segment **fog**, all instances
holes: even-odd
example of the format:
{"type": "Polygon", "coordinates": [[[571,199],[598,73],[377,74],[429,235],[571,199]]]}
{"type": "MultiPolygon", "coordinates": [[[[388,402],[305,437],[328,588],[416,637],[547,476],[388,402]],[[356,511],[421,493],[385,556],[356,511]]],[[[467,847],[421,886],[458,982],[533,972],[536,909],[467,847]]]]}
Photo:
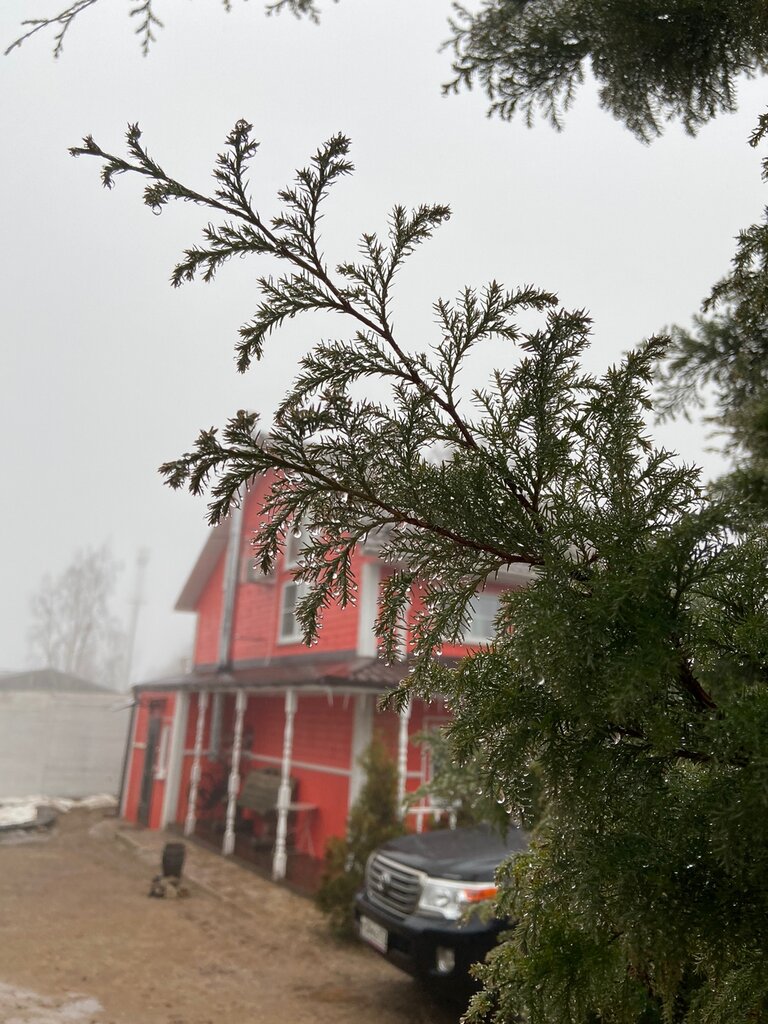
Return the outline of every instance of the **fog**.
{"type": "MultiPolygon", "coordinates": [[[[745,143],[765,103],[761,81],[742,85],[739,114],[719,118],[693,139],[675,127],[646,147],[598,108],[593,88],[585,86],[562,132],[487,119],[480,93],[441,98],[439,85],[449,77],[449,56],[437,50],[446,33],[447,3],[386,0],[330,4],[320,26],[286,16],[266,18],[260,0],[233,5],[167,2],[159,12],[166,24],[145,59],[126,12],[104,2],[86,11],[68,33],[60,60],[51,58],[52,38],[41,33],[2,61],[1,145],[0,448],[2,574],[0,578],[0,669],[28,666],[29,600],[45,573],[60,573],[78,549],[107,542],[124,565],[114,610],[128,624],[136,553],[149,549],[132,675],[133,682],[175,670],[190,651],[193,621],[172,607],[206,537],[205,502],[163,487],[156,466],[190,447],[199,429],[221,424],[238,408],[258,409],[267,419],[311,342],[346,330],[340,320],[296,320],[271,339],[266,359],[242,377],[232,360],[238,329],[256,307],[255,277],[266,268],[248,260],[225,267],[214,284],[170,289],[169,274],[183,248],[197,241],[207,217],[189,205],[170,208],[156,219],[141,203],[140,183],[122,178],[111,193],[101,188],[96,160],[73,160],[66,150],[90,132],[105,149],[121,151],[126,123],[139,121],[149,150],[169,173],[201,189],[208,188],[214,157],[238,117],[252,122],[263,145],[251,175],[256,207],[267,216],[276,208],[274,195],[326,137],[340,130],[352,138],[356,175],[339,186],[328,206],[324,235],[329,262],[352,257],[361,231],[381,228],[393,203],[449,202],[454,216],[414,258],[399,278],[396,323],[408,345],[424,344],[433,337],[431,302],[495,277],[511,287],[530,282],[556,291],[564,305],[590,309],[596,325],[589,366],[596,369],[671,322],[687,323],[716,279],[727,270],[737,231],[757,219],[765,201],[757,154],[745,143]]],[[[709,452],[701,425],[674,425],[659,431],[661,439],[714,474],[722,464],[709,452]]],[[[0,43],[10,44],[23,18],[57,8],[37,0],[6,0],[0,11],[0,43]]],[[[509,353],[494,346],[478,376],[509,353]]]]}

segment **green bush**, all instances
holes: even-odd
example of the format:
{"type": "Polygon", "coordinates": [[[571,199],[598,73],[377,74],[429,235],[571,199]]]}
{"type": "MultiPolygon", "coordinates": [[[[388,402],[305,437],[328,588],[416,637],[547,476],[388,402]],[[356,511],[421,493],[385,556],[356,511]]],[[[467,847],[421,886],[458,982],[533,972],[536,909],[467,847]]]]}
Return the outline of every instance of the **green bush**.
{"type": "Polygon", "coordinates": [[[351,937],[354,933],[353,901],[356,892],[362,887],[366,862],[370,854],[382,843],[403,833],[404,829],[399,813],[397,797],[397,768],[380,737],[375,737],[359,762],[366,772],[366,780],[357,799],[350,810],[345,838],[336,837],[330,840],[326,851],[324,872],[316,899],[319,907],[328,917],[331,930],[340,937],[351,937]]]}

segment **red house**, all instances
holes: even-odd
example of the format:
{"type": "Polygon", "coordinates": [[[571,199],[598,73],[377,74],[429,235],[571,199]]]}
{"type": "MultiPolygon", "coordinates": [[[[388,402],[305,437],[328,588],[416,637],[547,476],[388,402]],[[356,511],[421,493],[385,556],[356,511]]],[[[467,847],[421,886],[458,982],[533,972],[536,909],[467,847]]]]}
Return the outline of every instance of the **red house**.
{"type": "MultiPolygon", "coordinates": [[[[273,575],[266,577],[255,567],[250,543],[268,481],[252,489],[243,507],[211,532],[175,606],[197,614],[193,669],[190,674],[137,685],[119,808],[124,819],[153,828],[173,827],[217,842],[224,854],[244,854],[256,846],[268,850],[274,878],[284,878],[289,850],[321,859],[328,837],[344,835],[348,811],[363,783],[359,760],[375,733],[383,738],[397,764],[400,794],[416,789],[428,777],[426,758],[411,736],[447,720],[444,702],[415,700],[401,714],[378,710],[379,697],[397,685],[406,670],[402,664],[387,666],[379,659],[373,629],[381,580],[388,570],[373,548],[359,547],[353,560],[359,595],[355,606],[328,608],[318,642],[309,648],[302,642],[294,611],[301,587],[291,577],[301,545],[301,534],[290,536],[273,575]]],[[[525,582],[511,577],[479,594],[467,645],[489,638],[500,590],[525,582]]],[[[428,806],[411,809],[413,825],[419,829],[428,806]]],[[[468,647],[444,647],[445,656],[462,656],[468,647]]],[[[420,609],[417,595],[409,610],[409,622],[420,609]]],[[[404,657],[410,646],[406,628],[402,640],[404,657]]]]}

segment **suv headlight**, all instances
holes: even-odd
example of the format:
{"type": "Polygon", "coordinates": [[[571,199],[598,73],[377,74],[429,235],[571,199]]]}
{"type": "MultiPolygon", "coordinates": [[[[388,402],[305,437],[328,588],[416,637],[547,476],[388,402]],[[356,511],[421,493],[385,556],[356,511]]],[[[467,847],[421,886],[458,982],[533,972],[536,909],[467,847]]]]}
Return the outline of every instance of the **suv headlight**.
{"type": "Polygon", "coordinates": [[[440,879],[426,878],[423,885],[417,909],[425,913],[437,915],[449,920],[459,920],[467,909],[495,896],[497,892],[497,886],[489,882],[473,883],[440,879]]]}

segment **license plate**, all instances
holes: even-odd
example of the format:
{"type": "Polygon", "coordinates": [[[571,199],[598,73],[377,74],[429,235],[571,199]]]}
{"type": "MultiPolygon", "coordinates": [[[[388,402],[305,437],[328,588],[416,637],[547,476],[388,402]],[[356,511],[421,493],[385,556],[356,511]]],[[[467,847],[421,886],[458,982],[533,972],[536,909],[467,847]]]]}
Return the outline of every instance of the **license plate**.
{"type": "Polygon", "coordinates": [[[360,937],[381,953],[386,953],[388,946],[388,934],[386,929],[364,916],[360,916],[360,937]]]}

